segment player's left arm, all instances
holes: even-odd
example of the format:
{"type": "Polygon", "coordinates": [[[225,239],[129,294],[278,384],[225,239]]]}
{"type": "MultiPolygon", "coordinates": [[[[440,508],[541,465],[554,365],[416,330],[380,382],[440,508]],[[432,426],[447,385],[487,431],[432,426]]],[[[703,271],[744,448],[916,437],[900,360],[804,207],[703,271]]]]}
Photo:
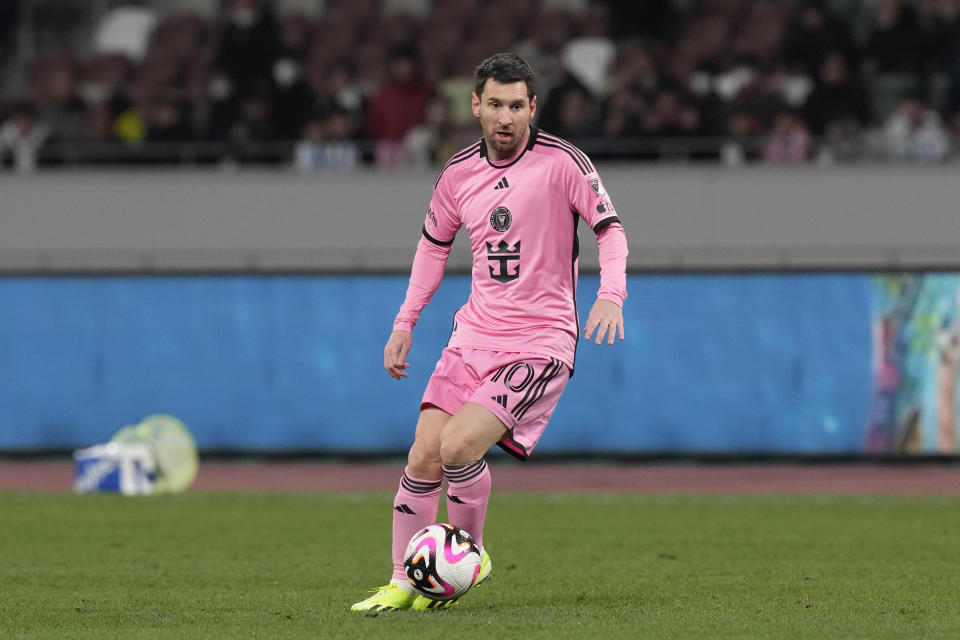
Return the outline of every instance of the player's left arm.
{"type": "Polygon", "coordinates": [[[626,261],[628,253],[626,238],[622,227],[619,222],[608,225],[597,234],[600,255],[601,283],[597,299],[590,311],[584,330],[585,339],[590,340],[596,329],[596,344],[601,344],[605,336],[608,344],[613,344],[615,333],[621,341],[625,339],[624,320],[622,310],[624,300],[626,296],[626,261]]]}
{"type": "Polygon", "coordinates": [[[599,248],[600,274],[601,281],[596,300],[590,311],[584,329],[584,338],[590,341],[596,333],[595,344],[613,344],[616,336],[623,341],[625,336],[622,308],[627,295],[626,286],[626,269],[628,249],[625,233],[610,198],[597,172],[592,170],[587,173],[570,171],[568,181],[572,205],[580,214],[596,234],[599,248]]]}

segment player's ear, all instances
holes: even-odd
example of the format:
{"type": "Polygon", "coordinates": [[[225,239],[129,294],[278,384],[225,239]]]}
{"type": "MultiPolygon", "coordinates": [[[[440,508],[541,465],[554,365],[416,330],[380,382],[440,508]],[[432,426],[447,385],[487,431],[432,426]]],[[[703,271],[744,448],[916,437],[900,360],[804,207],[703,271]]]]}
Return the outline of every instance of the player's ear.
{"type": "Polygon", "coordinates": [[[480,99],[474,91],[472,94],[472,109],[475,116],[479,118],[480,99]]]}
{"type": "Polygon", "coordinates": [[[534,118],[536,112],[537,106],[537,99],[536,95],[531,99],[530,106],[530,121],[534,118]]]}

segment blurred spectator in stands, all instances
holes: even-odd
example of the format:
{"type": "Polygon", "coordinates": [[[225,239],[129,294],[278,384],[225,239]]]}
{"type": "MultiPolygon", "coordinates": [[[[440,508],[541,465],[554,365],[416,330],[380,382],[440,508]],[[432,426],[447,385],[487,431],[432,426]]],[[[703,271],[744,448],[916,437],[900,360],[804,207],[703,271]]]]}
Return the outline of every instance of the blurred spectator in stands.
{"type": "Polygon", "coordinates": [[[130,145],[138,145],[146,139],[147,129],[148,113],[155,98],[149,87],[145,87],[141,84],[133,87],[129,96],[129,101],[123,104],[113,121],[112,133],[114,138],[130,145]]]}
{"type": "Polygon", "coordinates": [[[340,61],[333,64],[323,77],[323,82],[319,91],[314,87],[315,93],[320,96],[334,108],[342,110],[350,116],[352,130],[357,134],[363,131],[365,120],[366,98],[362,87],[352,64],[348,61],[340,61]]]}
{"type": "Polygon", "coordinates": [[[573,86],[563,93],[560,99],[557,122],[549,132],[572,141],[577,141],[597,137],[601,134],[601,124],[594,99],[590,92],[581,86],[573,86]]]}
{"type": "Polygon", "coordinates": [[[253,91],[261,91],[272,84],[273,65],[280,49],[280,37],[274,17],[261,0],[230,0],[226,12],[226,24],[222,32],[213,64],[215,68],[225,73],[232,83],[234,92],[239,96],[244,96],[253,91]]]}
{"type": "Polygon", "coordinates": [[[730,60],[724,61],[713,77],[713,89],[723,102],[730,103],[740,98],[743,94],[751,92],[757,87],[761,76],[757,62],[752,56],[742,55],[730,60]]]}
{"type": "Polygon", "coordinates": [[[307,172],[325,169],[352,169],[357,166],[360,156],[356,142],[351,137],[351,119],[349,114],[342,110],[336,109],[325,117],[315,117],[308,121],[304,128],[302,137],[294,149],[294,165],[300,171],[307,172]]]}
{"type": "Polygon", "coordinates": [[[416,51],[412,47],[400,46],[391,51],[388,63],[388,77],[373,97],[367,109],[366,132],[368,137],[376,140],[375,160],[378,166],[385,167],[406,164],[402,141],[409,130],[421,122],[427,103],[434,93],[433,87],[422,73],[416,51]]]}
{"type": "Polygon", "coordinates": [[[114,121],[115,115],[109,104],[104,103],[89,106],[86,118],[82,139],[88,141],[104,142],[117,140],[114,134],[114,121]]]}
{"type": "Polygon", "coordinates": [[[793,13],[782,33],[779,49],[778,58],[787,65],[795,63],[800,65],[810,77],[816,77],[821,66],[825,53],[829,51],[838,51],[847,58],[848,64],[852,64],[856,61],[857,49],[851,30],[847,24],[829,12],[825,6],[823,0],[802,0],[793,13]]]}
{"type": "Polygon", "coordinates": [[[603,103],[601,129],[603,136],[635,138],[642,134],[640,119],[647,105],[652,102],[660,86],[660,74],[652,56],[646,48],[638,42],[632,41],[620,45],[609,79],[610,89],[603,103]]]}
{"type": "Polygon", "coordinates": [[[804,70],[795,63],[791,64],[786,64],[775,61],[767,61],[763,64],[758,66],[758,74],[750,88],[753,92],[775,102],[777,106],[784,104],[796,108],[802,107],[815,86],[814,79],[806,74],[804,70]]]}
{"type": "Polygon", "coordinates": [[[41,120],[45,121],[57,139],[74,140],[82,137],[86,114],[86,106],[77,95],[75,70],[66,64],[48,68],[36,82],[38,95],[36,95],[41,120]]]}
{"type": "MultiPolygon", "coordinates": [[[[955,111],[960,111],[960,30],[958,30],[955,37],[944,55],[944,71],[946,72],[949,83],[945,100],[944,109],[947,113],[951,113],[955,111]]],[[[959,10],[960,8],[960,0],[955,0],[959,10]]]]}
{"type": "Polygon", "coordinates": [[[878,0],[873,4],[874,12],[871,18],[864,50],[864,70],[868,76],[893,73],[917,74],[921,71],[924,54],[924,44],[920,31],[916,13],[912,5],[908,5],[899,0],[878,0]]]}
{"type": "Polygon", "coordinates": [[[280,50],[273,65],[272,74],[275,89],[273,111],[275,136],[279,139],[292,141],[298,139],[305,124],[316,106],[316,102],[305,77],[304,62],[309,42],[309,23],[302,14],[290,14],[281,17],[280,40],[280,50]]]}
{"type": "Polygon", "coordinates": [[[698,139],[702,134],[700,114],[690,98],[678,86],[664,85],[657,93],[641,115],[640,120],[641,135],[651,139],[656,149],[655,156],[660,159],[683,160],[697,159],[706,149],[697,147],[698,139]]]}
{"type": "Polygon", "coordinates": [[[921,162],[938,162],[944,160],[950,151],[950,142],[947,130],[937,112],[929,107],[918,92],[910,92],[901,97],[894,112],[885,123],[883,131],[887,154],[893,159],[921,162]]]}
{"type": "Polygon", "coordinates": [[[613,65],[612,75],[614,87],[629,87],[647,100],[651,100],[660,87],[662,73],[652,53],[648,48],[637,42],[629,42],[621,45],[613,65]]]}
{"type": "Polygon", "coordinates": [[[51,139],[51,128],[40,119],[39,111],[34,104],[26,101],[18,101],[13,104],[6,119],[0,126],[0,165],[12,167],[19,172],[29,172],[36,168],[41,150],[51,139]]]}
{"type": "Polygon", "coordinates": [[[538,86],[537,126],[545,131],[562,136],[561,129],[562,110],[565,96],[571,92],[576,92],[581,95],[586,94],[589,98],[589,91],[576,77],[564,70],[547,93],[541,93],[538,86]]]}
{"type": "Polygon", "coordinates": [[[924,69],[925,73],[948,71],[960,42],[960,0],[917,0],[916,6],[922,42],[924,43],[924,69]]]}
{"type": "Polygon", "coordinates": [[[656,94],[649,106],[643,113],[641,117],[641,130],[645,135],[660,137],[676,137],[695,136],[700,134],[700,117],[698,112],[684,92],[676,86],[663,86],[656,94]]]}
{"type": "Polygon", "coordinates": [[[425,111],[423,122],[409,130],[405,136],[404,145],[407,158],[412,165],[420,167],[440,166],[462,147],[457,138],[448,103],[442,96],[437,95],[428,102],[425,111]]]}
{"type": "Polygon", "coordinates": [[[229,139],[235,143],[266,142],[273,140],[274,135],[270,95],[265,93],[248,95],[240,102],[238,116],[230,130],[229,139]]]}
{"type": "Polygon", "coordinates": [[[274,65],[274,78],[276,90],[273,95],[273,127],[276,138],[282,140],[296,140],[317,103],[302,74],[302,67],[299,61],[291,57],[280,57],[274,65]]]}
{"type": "Polygon", "coordinates": [[[752,108],[735,102],[731,107],[725,120],[724,139],[721,145],[720,154],[721,162],[727,166],[739,166],[757,159],[758,155],[758,146],[757,141],[762,131],[762,123],[756,112],[752,108]]]}
{"type": "Polygon", "coordinates": [[[192,128],[186,110],[186,106],[170,100],[158,100],[149,106],[146,115],[146,141],[151,142],[166,142],[171,143],[191,141],[194,137],[192,128]]]}
{"type": "Polygon", "coordinates": [[[692,71],[686,82],[686,87],[693,102],[701,116],[702,128],[705,134],[713,136],[718,135],[725,127],[724,120],[727,110],[726,106],[715,90],[714,79],[717,67],[710,61],[703,61],[692,71]]]}
{"type": "Polygon", "coordinates": [[[815,136],[830,138],[838,134],[843,138],[857,134],[864,129],[870,119],[868,95],[861,83],[851,75],[846,58],[838,51],[828,52],[824,59],[819,72],[816,85],[804,104],[804,115],[815,136]]]}
{"type": "Polygon", "coordinates": [[[785,105],[775,115],[772,128],[764,143],[762,158],[765,163],[785,165],[806,163],[809,159],[812,151],[812,138],[809,128],[803,119],[799,111],[785,105]]]}
{"type": "Polygon", "coordinates": [[[206,139],[221,141],[227,140],[238,115],[240,99],[235,90],[233,82],[227,74],[220,70],[213,70],[207,82],[206,101],[207,115],[205,129],[206,139]]]}
{"type": "Polygon", "coordinates": [[[641,135],[640,118],[646,104],[642,95],[630,87],[621,87],[612,92],[606,99],[603,105],[602,135],[609,137],[634,138],[641,135]]]}

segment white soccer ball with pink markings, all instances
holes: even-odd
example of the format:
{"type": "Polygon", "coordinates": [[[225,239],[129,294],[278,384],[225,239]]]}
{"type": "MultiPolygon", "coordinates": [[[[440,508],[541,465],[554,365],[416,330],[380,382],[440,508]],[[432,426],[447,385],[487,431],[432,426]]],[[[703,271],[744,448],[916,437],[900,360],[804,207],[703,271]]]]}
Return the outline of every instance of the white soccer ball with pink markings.
{"type": "Polygon", "coordinates": [[[406,576],[416,592],[430,599],[444,601],[459,598],[476,583],[480,573],[481,555],[479,548],[471,535],[464,530],[450,524],[432,524],[413,535],[403,556],[406,576]]]}

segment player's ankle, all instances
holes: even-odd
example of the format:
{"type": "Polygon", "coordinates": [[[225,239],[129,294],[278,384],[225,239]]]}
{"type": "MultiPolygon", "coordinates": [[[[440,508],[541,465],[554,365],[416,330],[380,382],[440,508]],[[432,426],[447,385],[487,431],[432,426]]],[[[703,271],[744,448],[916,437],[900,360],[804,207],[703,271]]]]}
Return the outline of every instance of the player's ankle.
{"type": "Polygon", "coordinates": [[[414,594],[413,587],[406,578],[401,579],[395,577],[391,579],[391,583],[396,585],[408,595],[412,596],[416,594],[414,594]]]}

